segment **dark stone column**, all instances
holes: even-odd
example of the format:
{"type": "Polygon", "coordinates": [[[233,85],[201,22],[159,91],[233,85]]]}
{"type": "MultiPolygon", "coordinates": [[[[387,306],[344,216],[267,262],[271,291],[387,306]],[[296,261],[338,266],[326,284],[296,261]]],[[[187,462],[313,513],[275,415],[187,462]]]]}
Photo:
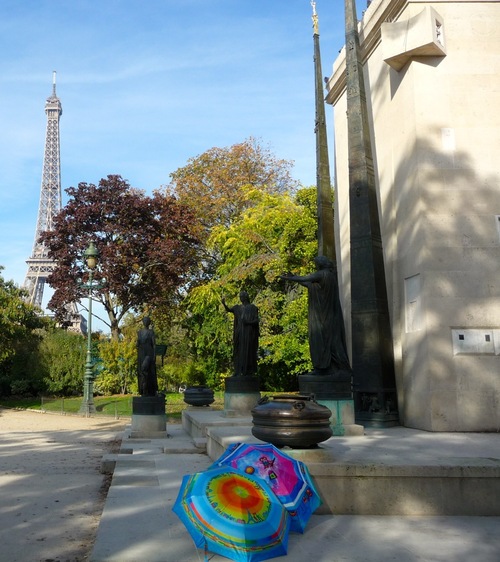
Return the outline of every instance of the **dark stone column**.
{"type": "Polygon", "coordinates": [[[399,421],[397,406],[392,336],[389,315],[382,243],[370,136],[368,122],[368,115],[358,30],[355,0],[345,0],[346,38],[347,105],[351,255],[352,343],[353,384],[356,421],[365,425],[382,426],[398,425],[399,421]]]}

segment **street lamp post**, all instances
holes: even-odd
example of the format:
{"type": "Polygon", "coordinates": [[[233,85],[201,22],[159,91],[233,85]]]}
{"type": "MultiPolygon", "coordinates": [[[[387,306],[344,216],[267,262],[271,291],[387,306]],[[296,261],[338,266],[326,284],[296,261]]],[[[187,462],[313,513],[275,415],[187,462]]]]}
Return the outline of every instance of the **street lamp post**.
{"type": "Polygon", "coordinates": [[[80,408],[79,413],[87,416],[96,412],[93,397],[93,383],[94,377],[92,359],[92,301],[93,273],[98,261],[99,253],[92,240],[84,253],[85,258],[89,272],[89,277],[88,284],[84,285],[88,290],[88,297],[89,301],[88,308],[87,339],[87,348],[84,378],[84,394],[82,403],[80,408]]]}

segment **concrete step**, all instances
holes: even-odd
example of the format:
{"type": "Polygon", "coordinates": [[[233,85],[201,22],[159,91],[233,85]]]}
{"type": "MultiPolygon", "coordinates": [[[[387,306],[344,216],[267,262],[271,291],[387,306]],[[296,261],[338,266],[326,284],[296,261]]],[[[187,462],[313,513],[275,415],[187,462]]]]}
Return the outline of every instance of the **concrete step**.
{"type": "MultiPolygon", "coordinates": [[[[169,454],[152,452],[168,447],[170,452],[188,445],[195,450],[194,439],[179,426],[169,426],[169,438],[165,440],[143,440],[139,443],[125,438],[122,448],[132,451],[117,456],[115,469],[89,562],[199,562],[205,558],[203,550],[196,548],[184,526],[172,510],[185,474],[206,470],[213,461],[207,454],[169,454]]],[[[468,562],[471,558],[485,562],[497,562],[500,545],[500,517],[434,516],[321,515],[317,512],[312,517],[304,534],[290,533],[287,560],[291,562],[302,562],[308,558],[321,562],[348,560],[352,562],[379,562],[383,560],[407,560],[468,562]]],[[[450,465],[448,478],[462,479],[483,465],[483,459],[491,460],[493,468],[498,459],[492,457],[499,449],[499,435],[432,435],[400,428],[396,431],[367,432],[364,437],[331,439],[315,451],[293,451],[294,456],[310,455],[306,463],[316,472],[314,477],[323,488],[322,478],[345,486],[347,475],[363,483],[377,471],[379,481],[386,480],[386,492],[394,478],[403,477],[414,481],[413,468],[427,467],[429,478],[440,478],[439,470],[450,465]],[[461,459],[456,466],[451,467],[450,458],[461,459]],[[408,459],[421,459],[422,463],[409,464],[408,459]]],[[[250,426],[234,425],[232,437],[252,439],[250,426]]],[[[339,503],[355,494],[347,486],[332,493],[339,503]]],[[[209,553],[210,562],[225,562],[226,558],[209,553]]],[[[356,505],[370,498],[370,492],[351,501],[356,505]]],[[[218,424],[220,445],[232,435],[222,436],[223,425],[218,424]]],[[[206,435],[210,427],[205,416],[204,423],[206,444],[211,441],[206,435]]],[[[411,498],[414,503],[419,495],[418,491],[411,498]]]]}
{"type": "MultiPolygon", "coordinates": [[[[305,463],[314,479],[323,502],[317,514],[428,516],[447,515],[499,516],[500,509],[500,434],[449,434],[424,432],[401,427],[380,430],[366,430],[363,436],[333,437],[312,449],[283,449],[289,454],[305,463]]],[[[197,420],[197,413],[191,411],[183,414],[191,419],[184,425],[205,433],[207,441],[207,453],[212,460],[217,459],[230,444],[237,442],[260,442],[251,434],[251,425],[245,417],[240,425],[212,411],[213,424],[207,411],[197,420]]]]}

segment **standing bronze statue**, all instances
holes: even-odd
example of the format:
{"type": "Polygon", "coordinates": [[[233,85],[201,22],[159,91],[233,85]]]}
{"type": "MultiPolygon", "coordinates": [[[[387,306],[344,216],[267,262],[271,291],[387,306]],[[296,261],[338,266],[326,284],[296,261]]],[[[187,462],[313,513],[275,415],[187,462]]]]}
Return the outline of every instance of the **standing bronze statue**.
{"type": "Polygon", "coordinates": [[[141,396],[156,396],[158,389],[156,369],[156,357],[155,352],[156,348],[154,330],[150,327],[151,321],[149,317],[143,318],[143,328],[138,331],[137,338],[138,368],[138,380],[139,392],[141,396]]]}
{"type": "Polygon", "coordinates": [[[257,359],[259,335],[259,315],[257,306],[251,303],[247,291],[241,291],[240,296],[241,304],[228,307],[224,299],[222,299],[222,303],[226,311],[234,315],[233,334],[233,344],[234,376],[252,376],[256,374],[257,370],[257,359]]]}
{"type": "Polygon", "coordinates": [[[280,276],[285,280],[299,283],[308,289],[308,324],[310,355],[314,369],[312,375],[333,375],[339,371],[350,371],[351,369],[347,352],[343,319],[340,303],[337,277],[334,271],[332,262],[326,256],[317,256],[315,260],[317,271],[305,276],[300,276],[289,274],[280,276]]]}

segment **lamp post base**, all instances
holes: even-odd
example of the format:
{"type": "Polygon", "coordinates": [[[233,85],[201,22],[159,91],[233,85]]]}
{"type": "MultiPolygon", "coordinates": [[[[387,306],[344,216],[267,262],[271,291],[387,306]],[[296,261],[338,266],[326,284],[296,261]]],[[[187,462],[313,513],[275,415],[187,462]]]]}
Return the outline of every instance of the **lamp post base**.
{"type": "Polygon", "coordinates": [[[96,414],[96,410],[95,406],[93,402],[87,402],[83,401],[81,405],[79,410],[78,413],[87,417],[92,414],[96,414]]]}
{"type": "Polygon", "coordinates": [[[93,399],[93,377],[92,364],[90,360],[90,354],[88,350],[88,356],[87,360],[85,373],[84,378],[84,394],[82,403],[78,414],[88,416],[96,413],[96,410],[93,399]]]}

